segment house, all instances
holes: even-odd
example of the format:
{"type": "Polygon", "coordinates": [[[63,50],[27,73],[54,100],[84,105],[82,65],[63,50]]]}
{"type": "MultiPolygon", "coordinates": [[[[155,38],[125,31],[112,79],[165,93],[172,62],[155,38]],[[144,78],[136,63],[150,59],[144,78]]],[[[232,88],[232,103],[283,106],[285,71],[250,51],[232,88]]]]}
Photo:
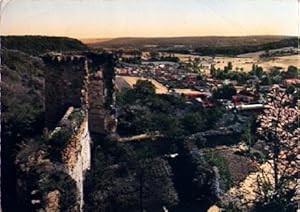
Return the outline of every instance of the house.
{"type": "Polygon", "coordinates": [[[288,78],[290,79],[285,79],[283,83],[284,85],[288,86],[289,85],[293,85],[300,86],[300,79],[296,78],[288,78]]]}

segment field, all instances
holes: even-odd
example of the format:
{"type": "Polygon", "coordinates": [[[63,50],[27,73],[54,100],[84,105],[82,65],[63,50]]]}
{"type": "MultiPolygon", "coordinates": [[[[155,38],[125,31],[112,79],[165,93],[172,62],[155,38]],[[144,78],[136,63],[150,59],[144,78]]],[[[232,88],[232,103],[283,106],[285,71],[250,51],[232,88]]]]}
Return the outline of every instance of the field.
{"type": "Polygon", "coordinates": [[[243,68],[244,71],[249,71],[252,69],[252,65],[255,64],[261,66],[266,71],[270,70],[273,67],[281,67],[285,70],[291,65],[295,66],[299,68],[300,68],[300,59],[299,55],[289,55],[291,56],[273,57],[262,59],[260,59],[256,57],[216,57],[214,61],[217,62],[216,67],[217,68],[221,68],[221,69],[229,63],[227,62],[232,62],[233,67],[234,71],[237,68],[243,68]]]}
{"type": "Polygon", "coordinates": [[[243,71],[249,71],[252,69],[252,65],[255,64],[263,67],[264,70],[270,70],[273,66],[281,67],[286,70],[288,66],[292,65],[297,67],[300,68],[300,56],[298,55],[294,55],[277,57],[273,57],[265,58],[263,59],[259,58],[258,53],[253,53],[249,54],[241,55],[237,57],[215,57],[215,58],[207,56],[202,56],[183,54],[174,54],[182,61],[187,62],[189,59],[200,58],[200,60],[207,60],[211,59],[212,60],[216,63],[215,67],[218,68],[222,69],[229,63],[227,62],[231,62],[233,66],[233,70],[236,70],[237,67],[240,70],[242,67],[243,71]]]}
{"type": "MultiPolygon", "coordinates": [[[[158,94],[168,94],[169,92],[167,88],[162,84],[153,79],[147,79],[142,77],[124,76],[117,76],[116,79],[117,89],[128,88],[133,87],[133,85],[135,85],[138,80],[149,80],[155,86],[157,95],[158,94]]],[[[200,94],[201,92],[189,89],[174,89],[174,90],[176,93],[184,95],[185,94],[200,94]]]]}
{"type": "Polygon", "coordinates": [[[269,60],[260,60],[258,64],[262,66],[265,69],[263,70],[267,70],[269,69],[273,66],[284,67],[282,68],[287,69],[288,66],[292,65],[297,67],[300,68],[300,56],[298,55],[292,55],[290,56],[276,57],[268,59],[269,60]]]}
{"type": "MultiPolygon", "coordinates": [[[[118,79],[121,78],[126,81],[129,85],[130,87],[134,87],[132,86],[135,85],[138,80],[147,80],[151,81],[151,83],[155,86],[156,90],[156,93],[159,94],[164,94],[168,93],[168,89],[163,85],[155,80],[151,79],[147,79],[142,77],[123,76],[117,76],[116,79],[117,77],[117,82],[121,80],[118,79]]],[[[120,90],[120,87],[119,88],[120,90]]]]}

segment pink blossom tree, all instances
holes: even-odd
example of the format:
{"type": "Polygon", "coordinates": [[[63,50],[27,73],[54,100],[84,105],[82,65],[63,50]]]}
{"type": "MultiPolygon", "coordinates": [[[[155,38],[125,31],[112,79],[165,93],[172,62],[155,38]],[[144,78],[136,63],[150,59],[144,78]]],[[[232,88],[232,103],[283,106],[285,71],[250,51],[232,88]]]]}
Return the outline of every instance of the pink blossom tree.
{"type": "MultiPolygon", "coordinates": [[[[293,101],[293,96],[284,89],[278,87],[271,90],[267,98],[266,110],[258,117],[259,127],[257,131],[261,138],[266,142],[268,151],[268,161],[272,167],[271,178],[258,179],[261,188],[260,191],[260,197],[263,197],[264,201],[272,200],[281,198],[281,196],[296,190],[297,182],[297,176],[299,172],[300,159],[299,155],[300,151],[300,134],[299,119],[300,121],[299,99],[297,102],[293,101]]],[[[291,195],[295,199],[295,193],[291,195]]]]}

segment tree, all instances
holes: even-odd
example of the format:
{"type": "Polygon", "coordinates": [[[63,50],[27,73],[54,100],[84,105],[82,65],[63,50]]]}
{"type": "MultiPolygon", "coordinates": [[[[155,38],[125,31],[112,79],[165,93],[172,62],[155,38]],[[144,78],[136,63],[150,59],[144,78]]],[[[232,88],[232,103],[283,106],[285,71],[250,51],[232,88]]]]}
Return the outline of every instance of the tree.
{"type": "Polygon", "coordinates": [[[144,97],[154,95],[155,93],[156,88],[155,87],[151,82],[152,81],[144,80],[138,80],[134,86],[133,85],[134,89],[138,95],[144,97]]]}
{"type": "Polygon", "coordinates": [[[210,71],[210,75],[213,77],[217,76],[216,75],[216,71],[217,71],[214,65],[211,65],[210,71]]]}
{"type": "Polygon", "coordinates": [[[151,50],[150,55],[151,60],[158,60],[159,58],[159,53],[155,51],[152,51],[151,50]]]}
{"type": "Polygon", "coordinates": [[[297,78],[298,76],[298,71],[297,67],[293,66],[289,66],[287,71],[286,72],[282,72],[283,79],[284,78],[297,78]]]}
{"type": "Polygon", "coordinates": [[[285,199],[295,196],[295,191],[297,175],[297,159],[298,149],[297,145],[299,140],[300,135],[299,120],[300,116],[299,105],[299,100],[297,106],[292,105],[293,97],[284,90],[280,88],[276,88],[271,90],[270,94],[268,96],[268,102],[264,113],[257,118],[260,126],[257,131],[261,138],[265,141],[269,148],[268,159],[273,170],[272,173],[272,179],[274,182],[263,179],[260,179],[260,189],[258,201],[264,204],[258,204],[259,206],[268,208],[269,205],[288,204],[279,206],[285,208],[291,207],[291,199],[285,199]]]}
{"type": "Polygon", "coordinates": [[[247,146],[247,152],[250,153],[251,146],[253,143],[253,135],[251,131],[251,122],[249,121],[246,126],[242,135],[242,139],[245,143],[247,146]]]}
{"type": "Polygon", "coordinates": [[[233,95],[237,94],[236,93],[236,90],[233,85],[229,84],[231,85],[224,85],[216,90],[215,92],[214,90],[213,97],[215,99],[231,99],[233,95]]]}
{"type": "Polygon", "coordinates": [[[263,73],[263,68],[257,65],[253,64],[252,69],[252,74],[255,75],[260,79],[262,78],[264,71],[263,73]]]}
{"type": "Polygon", "coordinates": [[[271,77],[275,77],[280,75],[280,71],[279,68],[275,67],[273,67],[270,72],[269,74],[271,77]]]}
{"type": "Polygon", "coordinates": [[[232,70],[233,68],[232,62],[228,62],[228,66],[227,64],[228,70],[232,70]]]}
{"type": "Polygon", "coordinates": [[[182,120],[182,123],[185,130],[191,134],[202,131],[205,129],[206,121],[205,117],[203,116],[199,113],[189,113],[185,114],[182,120]]]}

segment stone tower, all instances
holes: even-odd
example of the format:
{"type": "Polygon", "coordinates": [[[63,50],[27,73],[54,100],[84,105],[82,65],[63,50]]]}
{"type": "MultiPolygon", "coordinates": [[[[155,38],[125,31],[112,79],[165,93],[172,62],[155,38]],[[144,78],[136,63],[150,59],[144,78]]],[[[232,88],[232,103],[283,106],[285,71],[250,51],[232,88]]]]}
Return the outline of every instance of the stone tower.
{"type": "Polygon", "coordinates": [[[102,53],[103,54],[93,53],[84,53],[80,55],[68,55],[54,54],[48,55],[43,58],[47,68],[45,76],[45,115],[46,127],[52,130],[56,126],[66,110],[70,107],[81,108],[87,112],[88,116],[89,131],[92,133],[101,134],[108,134],[114,132],[116,128],[116,120],[114,114],[114,110],[113,106],[115,101],[114,92],[114,58],[112,54],[102,53]]]}
{"type": "Polygon", "coordinates": [[[82,56],[56,55],[48,55],[43,58],[47,68],[45,75],[45,120],[47,128],[52,129],[56,126],[64,114],[66,110],[70,107],[88,109],[88,101],[87,103],[88,95],[88,70],[86,58],[82,56]]]}
{"type": "Polygon", "coordinates": [[[114,60],[113,55],[109,54],[94,54],[89,57],[91,64],[90,68],[89,87],[89,108],[88,112],[89,120],[89,128],[91,133],[100,134],[109,134],[114,132],[116,128],[116,120],[114,115],[114,108],[115,100],[114,93],[115,89],[114,80],[115,77],[114,72],[114,60]]]}

